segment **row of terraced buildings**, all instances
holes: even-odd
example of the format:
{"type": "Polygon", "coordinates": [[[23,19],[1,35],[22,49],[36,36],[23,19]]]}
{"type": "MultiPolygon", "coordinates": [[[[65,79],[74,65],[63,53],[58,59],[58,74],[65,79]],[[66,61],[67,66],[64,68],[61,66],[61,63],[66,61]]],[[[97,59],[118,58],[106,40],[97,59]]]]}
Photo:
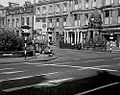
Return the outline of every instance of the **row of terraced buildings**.
{"type": "Polygon", "coordinates": [[[53,43],[57,45],[59,45],[59,41],[60,42],[73,45],[80,43],[83,44],[91,40],[92,42],[100,35],[102,39],[102,40],[106,42],[106,45],[109,45],[110,39],[109,39],[112,32],[113,38],[112,43],[113,47],[115,47],[119,48],[120,46],[120,0],[45,0],[44,1],[39,0],[38,2],[34,2],[33,4],[29,2],[25,2],[24,6],[19,6],[19,4],[9,2],[9,6],[0,8],[0,12],[2,12],[1,16],[0,17],[0,28],[2,29],[8,27],[6,28],[14,29],[17,34],[21,36],[21,26],[25,24],[25,23],[31,27],[30,34],[31,32],[31,37],[32,37],[38,41],[42,42],[40,41],[46,40],[53,43]],[[93,20],[95,19],[90,16],[96,12],[100,15],[102,22],[102,28],[98,29],[97,30],[95,27],[89,28],[90,19],[93,20]]]}

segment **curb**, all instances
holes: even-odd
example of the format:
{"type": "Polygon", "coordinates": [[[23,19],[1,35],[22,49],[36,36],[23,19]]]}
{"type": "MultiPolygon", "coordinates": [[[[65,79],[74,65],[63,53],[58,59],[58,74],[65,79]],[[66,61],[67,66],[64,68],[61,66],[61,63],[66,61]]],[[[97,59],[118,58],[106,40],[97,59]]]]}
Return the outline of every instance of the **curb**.
{"type": "Polygon", "coordinates": [[[57,59],[57,56],[54,56],[54,57],[42,59],[30,59],[24,60],[22,59],[21,61],[17,61],[5,62],[0,62],[0,64],[4,64],[17,63],[30,62],[40,62],[49,61],[57,59]]]}

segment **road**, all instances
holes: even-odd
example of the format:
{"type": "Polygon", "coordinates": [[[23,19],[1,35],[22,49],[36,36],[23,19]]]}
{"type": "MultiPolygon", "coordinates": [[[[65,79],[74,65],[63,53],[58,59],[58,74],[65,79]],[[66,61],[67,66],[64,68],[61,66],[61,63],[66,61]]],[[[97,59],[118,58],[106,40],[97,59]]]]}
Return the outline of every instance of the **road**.
{"type": "MultiPolygon", "coordinates": [[[[26,86],[24,85],[19,85],[19,83],[14,85],[13,84],[5,87],[3,87],[4,82],[25,79],[31,78],[31,79],[27,85],[31,85],[35,84],[40,83],[39,79],[36,78],[36,80],[35,82],[31,82],[33,77],[40,77],[43,75],[48,80],[54,82],[67,81],[73,79],[89,76],[96,74],[96,70],[102,71],[106,71],[111,73],[115,73],[118,75],[119,75],[120,65],[120,55],[119,53],[115,54],[99,52],[88,52],[77,50],[64,49],[60,49],[55,47],[51,47],[53,48],[55,53],[58,58],[55,60],[49,62],[33,63],[28,62],[20,63],[0,64],[0,82],[1,90],[12,88],[19,86],[26,86]]],[[[27,79],[26,81],[28,81],[27,79]]]]}

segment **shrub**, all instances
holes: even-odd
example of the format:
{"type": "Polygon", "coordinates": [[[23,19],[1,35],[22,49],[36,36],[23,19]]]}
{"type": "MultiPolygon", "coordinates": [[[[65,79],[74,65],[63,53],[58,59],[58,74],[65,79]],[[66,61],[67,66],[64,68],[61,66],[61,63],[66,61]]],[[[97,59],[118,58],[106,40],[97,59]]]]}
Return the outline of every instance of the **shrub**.
{"type": "Polygon", "coordinates": [[[24,42],[23,38],[16,35],[13,30],[3,30],[1,31],[0,32],[0,51],[21,51],[23,48],[24,42]]]}

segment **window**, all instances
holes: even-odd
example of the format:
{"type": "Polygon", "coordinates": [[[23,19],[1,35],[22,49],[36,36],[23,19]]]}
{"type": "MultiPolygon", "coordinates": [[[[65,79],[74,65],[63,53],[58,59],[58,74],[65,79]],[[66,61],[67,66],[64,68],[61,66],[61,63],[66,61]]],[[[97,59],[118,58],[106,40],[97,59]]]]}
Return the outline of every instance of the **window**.
{"type": "Polygon", "coordinates": [[[24,18],[22,16],[21,23],[23,26],[24,24],[24,18]]]}
{"type": "Polygon", "coordinates": [[[12,27],[14,27],[14,19],[12,19],[12,27]]]}
{"type": "Polygon", "coordinates": [[[49,13],[52,13],[52,5],[50,5],[49,8],[49,13]]]}
{"type": "Polygon", "coordinates": [[[60,7],[58,3],[56,6],[56,12],[60,12],[60,7]]]}
{"type": "Polygon", "coordinates": [[[52,27],[52,19],[49,19],[49,26],[52,27]]]}
{"type": "Polygon", "coordinates": [[[109,17],[109,10],[106,10],[105,13],[105,18],[109,17]]]}
{"type": "Polygon", "coordinates": [[[105,5],[109,5],[110,4],[110,0],[105,0],[105,5]]]}
{"type": "Polygon", "coordinates": [[[43,6],[43,14],[46,14],[46,8],[47,7],[43,6]]]}
{"type": "Polygon", "coordinates": [[[97,0],[93,0],[93,2],[92,6],[95,7],[96,7],[97,0]]]}
{"type": "Polygon", "coordinates": [[[59,18],[56,19],[57,24],[56,24],[58,28],[59,26],[59,18]]]}
{"type": "Polygon", "coordinates": [[[8,21],[8,26],[10,26],[10,19],[6,20],[8,21]]]}
{"type": "Polygon", "coordinates": [[[27,25],[29,25],[29,17],[26,18],[27,22],[27,25]]]}
{"type": "Polygon", "coordinates": [[[74,25],[77,26],[78,24],[78,15],[76,14],[74,14],[74,18],[75,22],[74,20],[74,25]]]}
{"type": "Polygon", "coordinates": [[[67,3],[63,3],[64,9],[64,11],[67,11],[67,3]]]}
{"type": "Polygon", "coordinates": [[[66,25],[67,18],[65,16],[63,19],[63,26],[67,26],[66,25]]]}
{"type": "Polygon", "coordinates": [[[81,0],[79,0],[79,8],[83,7],[82,6],[81,0]]]}
{"type": "Polygon", "coordinates": [[[19,18],[16,18],[16,27],[18,27],[19,22],[19,18]]]}
{"type": "Polygon", "coordinates": [[[109,10],[106,10],[105,13],[105,21],[104,19],[105,23],[105,24],[109,24],[109,17],[110,15],[109,10]]]}
{"type": "Polygon", "coordinates": [[[57,18],[56,21],[59,22],[59,18],[57,18]]]}
{"type": "Polygon", "coordinates": [[[36,22],[40,22],[40,18],[36,18],[36,22]]]}
{"type": "Polygon", "coordinates": [[[85,8],[88,8],[89,6],[89,0],[85,0],[85,8]]]}
{"type": "Polygon", "coordinates": [[[42,22],[45,23],[46,22],[46,18],[42,19],[42,22]]]}
{"type": "Polygon", "coordinates": [[[87,13],[85,15],[85,25],[88,25],[88,19],[89,17],[87,13]]]}
{"type": "Polygon", "coordinates": [[[77,20],[77,14],[74,14],[74,19],[77,20]]]}
{"type": "Polygon", "coordinates": [[[112,24],[112,20],[113,14],[113,10],[111,10],[110,13],[110,24],[112,24]]]}
{"type": "Polygon", "coordinates": [[[78,0],[74,0],[76,6],[78,4],[78,0]]]}
{"type": "Polygon", "coordinates": [[[120,9],[118,9],[118,23],[120,23],[120,9]]]}
{"type": "Polygon", "coordinates": [[[41,12],[40,7],[37,8],[37,13],[40,14],[41,12]]]}

